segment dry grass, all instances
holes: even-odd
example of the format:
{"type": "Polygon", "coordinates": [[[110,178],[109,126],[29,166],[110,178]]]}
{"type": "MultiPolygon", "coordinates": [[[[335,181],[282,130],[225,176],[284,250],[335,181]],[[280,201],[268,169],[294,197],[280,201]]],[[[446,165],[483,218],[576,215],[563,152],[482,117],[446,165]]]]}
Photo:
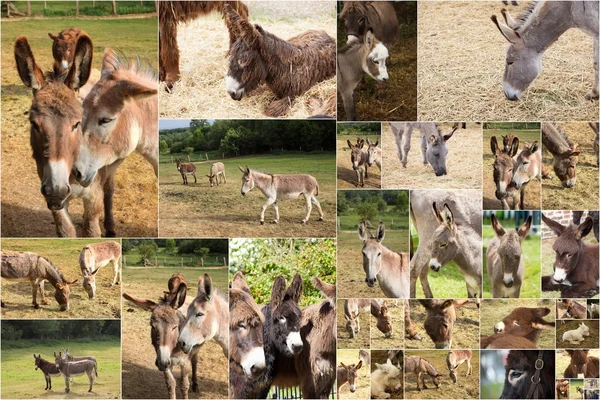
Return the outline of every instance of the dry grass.
{"type": "MultiPolygon", "coordinates": [[[[420,132],[414,131],[411,137],[411,149],[408,155],[408,162],[405,170],[402,166],[398,157],[396,141],[391,131],[390,124],[384,123],[382,127],[383,171],[382,184],[384,188],[439,189],[476,189],[482,187],[482,130],[480,125],[468,123],[466,129],[458,129],[447,143],[448,153],[446,160],[448,175],[436,177],[431,166],[423,164],[422,160],[420,132]]],[[[443,133],[450,131],[453,124],[439,124],[443,133]]]]}
{"type": "Polygon", "coordinates": [[[543,209],[552,210],[560,210],[567,209],[572,210],[599,209],[598,184],[599,174],[593,147],[594,135],[587,123],[558,123],[557,125],[563,129],[570,141],[574,144],[579,144],[580,154],[576,168],[577,184],[571,188],[564,188],[551,167],[553,158],[544,146],[543,157],[543,163],[547,170],[552,173],[553,179],[543,179],[542,201],[543,209]]]}
{"type": "Polygon", "coordinates": [[[599,338],[599,333],[600,329],[598,320],[573,320],[569,321],[562,321],[557,325],[556,332],[556,348],[569,349],[583,349],[598,348],[599,338]],[[562,340],[563,334],[567,331],[577,329],[582,322],[589,328],[589,336],[584,336],[584,340],[579,344],[572,344],[571,342],[562,340]]]}
{"type": "MultiPolygon", "coordinates": [[[[399,349],[404,347],[404,312],[403,301],[397,301],[397,306],[392,302],[387,300],[388,313],[390,316],[393,329],[393,336],[390,338],[386,338],[384,334],[376,327],[377,320],[374,316],[370,315],[371,329],[371,349],[399,349]]],[[[378,299],[381,301],[386,299],[378,299]]]]}
{"type": "Polygon", "coordinates": [[[370,343],[371,337],[369,319],[369,313],[360,313],[361,325],[361,331],[352,338],[351,339],[346,329],[346,321],[344,311],[344,299],[337,299],[337,347],[345,349],[353,349],[370,348],[370,343]]]}
{"type": "MultiPolygon", "coordinates": [[[[371,371],[369,370],[369,366],[363,365],[358,371],[356,385],[356,390],[354,393],[350,392],[350,388],[348,383],[344,384],[339,390],[339,398],[344,399],[370,399],[371,390],[370,387],[370,379],[371,371]]],[[[341,362],[348,366],[353,364],[356,365],[360,362],[358,357],[359,351],[358,349],[355,350],[337,350],[337,364],[339,367],[341,362]]]]}
{"type": "MultiPolygon", "coordinates": [[[[594,78],[592,65],[593,55],[593,39],[576,29],[568,30],[543,56],[543,72],[532,84],[519,101],[513,102],[506,99],[501,86],[504,70],[506,41],[490,19],[491,14],[499,16],[503,5],[499,2],[472,2],[438,1],[419,3],[418,99],[420,120],[520,121],[537,120],[555,121],[594,120],[598,118],[598,102],[588,102],[583,98],[593,85],[594,78]]],[[[511,14],[516,18],[527,5],[525,1],[519,7],[510,7],[511,14]]]]}
{"type": "MultiPolygon", "coordinates": [[[[174,86],[173,93],[167,93],[163,82],[159,92],[160,117],[168,118],[267,118],[263,110],[274,98],[273,93],[264,86],[240,101],[233,100],[225,90],[225,79],[230,60],[225,56],[229,46],[229,33],[220,14],[214,13],[186,24],[180,24],[178,30],[178,43],[180,51],[180,62],[181,80],[174,86]]],[[[335,38],[336,26],[336,13],[335,2],[329,1],[314,2],[248,2],[250,22],[261,25],[265,30],[281,38],[287,39],[311,29],[323,30],[335,38]]],[[[316,85],[294,100],[292,107],[285,116],[289,118],[306,118],[318,112],[315,103],[323,103],[336,96],[336,78],[332,77],[316,85]]]]}
{"type": "MultiPolygon", "coordinates": [[[[556,363],[555,361],[556,369],[556,378],[564,378],[564,373],[567,367],[570,363],[571,358],[565,350],[556,350],[556,363]]],[[[600,357],[600,350],[596,349],[590,349],[589,356],[600,357]]]]}
{"type": "MultiPolygon", "coordinates": [[[[357,188],[357,173],[352,169],[351,156],[351,151],[347,143],[348,140],[355,144],[356,137],[352,135],[338,135],[337,138],[337,189],[357,188]]],[[[364,179],[364,189],[381,189],[381,171],[374,163],[372,167],[367,167],[368,177],[364,179]]],[[[379,136],[371,135],[360,135],[361,138],[366,140],[367,138],[371,141],[381,141],[379,136]]],[[[366,143],[363,149],[366,149],[366,143]]]]}

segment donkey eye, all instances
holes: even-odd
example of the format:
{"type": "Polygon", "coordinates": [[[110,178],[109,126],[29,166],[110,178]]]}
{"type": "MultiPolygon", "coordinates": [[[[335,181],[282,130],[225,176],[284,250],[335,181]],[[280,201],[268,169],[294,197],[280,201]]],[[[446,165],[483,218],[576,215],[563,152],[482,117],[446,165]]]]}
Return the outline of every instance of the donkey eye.
{"type": "Polygon", "coordinates": [[[104,125],[113,121],[114,119],[105,118],[101,118],[99,121],[99,125],[104,125]]]}
{"type": "Polygon", "coordinates": [[[201,317],[205,315],[204,313],[200,312],[199,311],[196,315],[196,317],[201,317]]]}
{"type": "Polygon", "coordinates": [[[374,60],[370,60],[375,64],[379,64],[379,61],[374,60]]]}
{"type": "Polygon", "coordinates": [[[241,322],[239,323],[238,324],[238,328],[242,329],[246,329],[246,324],[242,322],[241,322]]]}
{"type": "Polygon", "coordinates": [[[280,317],[279,319],[278,317],[278,322],[282,324],[286,323],[286,318],[284,317],[280,317]]]}
{"type": "Polygon", "coordinates": [[[172,331],[175,331],[178,327],[178,325],[174,325],[172,329],[172,331]]]}
{"type": "Polygon", "coordinates": [[[507,61],[507,65],[510,66],[515,62],[513,61],[507,61]]]}
{"type": "Polygon", "coordinates": [[[79,121],[75,123],[72,127],[72,131],[74,131],[80,126],[81,122],[79,121]]]}
{"type": "Polygon", "coordinates": [[[443,248],[447,246],[449,244],[447,243],[440,243],[440,248],[443,248]]]}

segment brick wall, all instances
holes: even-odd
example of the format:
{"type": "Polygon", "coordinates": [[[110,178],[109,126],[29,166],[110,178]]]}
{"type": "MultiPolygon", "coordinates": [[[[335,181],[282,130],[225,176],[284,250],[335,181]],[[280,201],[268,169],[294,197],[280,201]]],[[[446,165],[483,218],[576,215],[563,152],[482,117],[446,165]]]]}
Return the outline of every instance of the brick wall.
{"type": "MultiPolygon", "coordinates": [[[[572,212],[569,210],[563,210],[559,211],[543,211],[544,215],[554,220],[559,222],[563,225],[569,225],[572,221],[572,212]]],[[[547,239],[556,237],[555,233],[550,229],[547,225],[543,224],[542,233],[542,239],[547,239]]],[[[587,216],[587,212],[584,212],[582,217],[581,222],[583,222],[587,216]]]]}

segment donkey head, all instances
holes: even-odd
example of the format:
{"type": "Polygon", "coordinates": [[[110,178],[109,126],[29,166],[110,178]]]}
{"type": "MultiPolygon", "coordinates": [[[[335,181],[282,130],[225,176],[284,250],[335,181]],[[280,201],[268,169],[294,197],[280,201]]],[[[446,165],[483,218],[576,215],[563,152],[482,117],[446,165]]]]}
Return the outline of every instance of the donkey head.
{"type": "Polygon", "coordinates": [[[571,358],[570,365],[569,363],[568,369],[569,367],[576,378],[580,374],[584,374],[586,373],[588,357],[589,350],[585,349],[586,350],[566,350],[571,358]]]}
{"type": "Polygon", "coordinates": [[[92,272],[91,273],[86,270],[83,275],[83,280],[82,284],[84,289],[88,295],[91,300],[94,297],[96,290],[95,274],[99,271],[100,268],[98,268],[92,272]]]}
{"type": "Polygon", "coordinates": [[[494,333],[503,333],[526,338],[534,342],[536,342],[540,335],[542,330],[547,329],[553,329],[555,326],[555,322],[549,322],[543,319],[552,311],[548,308],[540,307],[536,308],[518,307],[513,310],[508,316],[494,326],[494,333]]]}
{"type": "MultiPolygon", "coordinates": [[[[376,327],[384,334],[386,338],[391,338],[393,335],[393,328],[390,314],[389,313],[386,301],[384,299],[379,305],[378,311],[376,309],[374,315],[376,319],[376,327]]],[[[379,301],[377,300],[371,300],[374,301],[379,301]]]]}
{"type": "Polygon", "coordinates": [[[382,267],[382,252],[385,247],[381,244],[385,236],[385,225],[380,221],[375,237],[369,233],[365,222],[361,221],[358,225],[358,233],[359,237],[363,242],[362,254],[363,262],[363,268],[366,275],[365,281],[368,287],[373,287],[377,280],[377,276],[382,267]]]}
{"type": "Polygon", "coordinates": [[[242,183],[241,192],[242,196],[244,196],[250,191],[254,188],[255,184],[254,181],[254,177],[251,172],[251,171],[248,166],[244,168],[238,165],[238,167],[243,174],[242,179],[242,183]]]}
{"type": "Polygon", "coordinates": [[[530,171],[531,163],[535,161],[536,154],[539,150],[539,145],[536,140],[532,145],[524,145],[523,149],[517,157],[514,167],[511,183],[515,185],[516,188],[520,190],[522,186],[526,184],[535,177],[535,173],[530,171]]]}
{"type": "Polygon", "coordinates": [[[427,133],[427,143],[426,158],[428,163],[430,164],[434,171],[436,176],[442,176],[447,174],[446,163],[446,157],[448,153],[448,149],[446,143],[458,128],[456,124],[449,133],[442,135],[437,125],[435,125],[435,131],[431,131],[427,133]]]}
{"type": "Polygon", "coordinates": [[[554,350],[543,351],[541,360],[538,360],[538,350],[511,350],[508,354],[505,367],[505,378],[503,390],[500,399],[525,399],[534,381],[534,375],[536,371],[536,365],[541,368],[539,379],[539,387],[541,392],[538,398],[553,398],[555,377],[554,366],[554,350]]]}
{"type": "Polygon", "coordinates": [[[358,139],[356,145],[352,144],[350,140],[346,140],[348,145],[351,150],[351,159],[352,167],[356,170],[359,166],[364,164],[366,160],[363,159],[363,154],[362,149],[365,143],[363,139],[358,139]]]}
{"type": "Polygon", "coordinates": [[[30,142],[36,162],[38,175],[41,180],[41,192],[45,198],[49,209],[60,211],[71,194],[69,179],[72,167],[78,155],[81,134],[82,108],[75,91],[85,84],[89,78],[93,54],[93,46],[90,37],[84,34],[78,38],[72,66],[66,71],[43,74],[36,63],[26,36],[19,36],[15,43],[14,51],[18,72],[23,83],[33,90],[34,96],[29,114],[30,124],[30,142]]]}
{"type": "Polygon", "coordinates": [[[502,86],[506,97],[510,100],[518,100],[521,95],[537,77],[541,73],[542,67],[542,54],[536,46],[529,46],[520,35],[519,28],[507,11],[503,9],[502,13],[504,17],[506,24],[499,21],[495,15],[491,17],[492,20],[509,43],[506,53],[506,62],[502,86]]]}
{"type": "Polygon", "coordinates": [[[441,300],[428,299],[419,301],[425,308],[427,312],[427,316],[424,325],[426,332],[434,343],[436,349],[450,349],[452,345],[452,332],[453,326],[456,320],[456,308],[461,307],[470,300],[451,300],[453,299],[441,300]]]}
{"type": "Polygon", "coordinates": [[[81,33],[80,29],[76,28],[62,30],[57,36],[49,32],[48,35],[53,41],[52,50],[53,57],[55,61],[55,68],[58,70],[66,70],[72,65],[76,48],[77,38],[81,33]]]}
{"type": "Polygon", "coordinates": [[[212,281],[208,273],[203,276],[199,277],[197,295],[188,308],[186,321],[179,334],[178,344],[184,353],[189,353],[194,346],[201,345],[214,336],[213,328],[219,325],[219,315],[214,305],[214,297],[212,281]]]}
{"type": "MultiPolygon", "coordinates": [[[[128,104],[154,98],[157,103],[158,84],[147,73],[148,77],[142,77],[140,63],[130,63],[122,59],[111,49],[107,48],[104,53],[102,65],[101,78],[93,87],[83,103],[84,111],[82,124],[83,132],[78,158],[74,165],[74,174],[78,182],[86,187],[92,183],[99,169],[115,162],[123,157],[120,151],[127,151],[126,147],[118,142],[128,139],[133,143],[142,132],[134,112],[128,104]],[[120,135],[127,135],[125,139],[120,135]]],[[[143,112],[149,112],[146,107],[143,112]]]]}
{"type": "Polygon", "coordinates": [[[216,180],[217,176],[214,174],[208,175],[209,174],[205,175],[209,178],[210,187],[214,187],[215,182],[216,184],[216,180]]]}
{"type": "Polygon", "coordinates": [[[367,148],[368,156],[367,163],[370,167],[371,166],[375,163],[377,155],[377,147],[379,143],[379,139],[375,143],[371,142],[367,137],[366,141],[368,145],[368,150],[367,148]]]}
{"type": "Polygon", "coordinates": [[[286,282],[284,276],[278,276],[273,284],[270,302],[270,320],[266,321],[267,325],[265,335],[268,335],[268,339],[280,353],[290,357],[301,352],[303,348],[303,343],[300,332],[302,315],[298,304],[303,288],[302,278],[297,273],[294,277],[290,286],[286,289],[286,282]]]}
{"type": "Polygon", "coordinates": [[[442,267],[455,258],[459,251],[457,239],[457,225],[454,219],[452,211],[446,203],[440,212],[435,202],[432,202],[432,208],[439,225],[432,234],[430,245],[431,253],[431,258],[429,262],[429,267],[437,273],[442,267]]]}
{"type": "Polygon", "coordinates": [[[365,7],[361,2],[345,2],[344,7],[339,17],[344,21],[346,36],[353,36],[357,38],[362,38],[365,33],[367,25],[369,27],[369,22],[365,7]]]}
{"type": "Polygon", "coordinates": [[[582,252],[583,243],[582,239],[590,232],[593,227],[593,221],[592,217],[588,215],[585,221],[579,225],[571,224],[568,226],[563,226],[562,224],[547,217],[542,212],[542,218],[545,224],[549,227],[556,233],[557,237],[553,245],[553,249],[555,252],[555,261],[553,267],[554,271],[553,280],[558,283],[565,281],[568,275],[575,270],[578,264],[580,255],[582,252]]]}
{"type": "Polygon", "coordinates": [[[492,152],[494,154],[495,158],[493,166],[494,169],[493,174],[494,182],[496,185],[495,195],[497,199],[502,199],[506,197],[507,193],[507,189],[513,178],[513,171],[515,164],[513,158],[516,154],[518,150],[519,142],[518,138],[515,137],[510,146],[508,152],[504,151],[500,148],[496,137],[492,136],[490,143],[492,152]]]}
{"type": "Polygon", "coordinates": [[[568,398],[569,394],[569,381],[568,379],[566,380],[560,380],[556,382],[556,386],[557,398],[568,398]]]}
{"type": "Polygon", "coordinates": [[[70,286],[77,282],[78,280],[72,281],[65,281],[62,283],[57,283],[55,287],[55,292],[54,296],[56,300],[59,304],[61,311],[65,311],[69,310],[70,306],[70,286]]]}
{"type": "Polygon", "coordinates": [[[369,27],[364,38],[364,44],[367,50],[367,54],[366,59],[363,59],[363,70],[373,78],[378,81],[387,81],[389,77],[386,65],[386,61],[389,56],[388,48],[376,38],[371,27],[370,29],[369,27]]]}
{"type": "Polygon", "coordinates": [[[578,144],[576,142],[567,152],[560,154],[555,154],[553,161],[553,169],[557,177],[560,179],[563,186],[569,188],[573,187],[576,183],[576,167],[580,153],[578,144]]]}
{"type": "Polygon", "coordinates": [[[254,380],[261,376],[261,374],[265,367],[265,358],[263,342],[263,329],[264,317],[250,293],[250,290],[241,272],[237,272],[234,276],[229,298],[229,306],[230,316],[229,323],[230,351],[229,355],[230,367],[235,370],[241,370],[247,379],[254,380]]]}
{"type": "Polygon", "coordinates": [[[356,383],[358,375],[358,371],[362,366],[362,360],[360,360],[358,364],[345,365],[344,363],[340,362],[341,367],[345,369],[347,373],[347,380],[350,387],[350,390],[353,394],[356,390],[356,383]]]}
{"type": "Polygon", "coordinates": [[[497,251],[500,259],[503,273],[503,284],[508,288],[512,287],[514,283],[514,279],[519,267],[522,255],[521,242],[527,235],[531,227],[532,219],[531,214],[522,226],[518,230],[506,232],[503,227],[494,214],[491,214],[491,220],[493,229],[500,240],[500,244],[497,251]]]}
{"type": "Polygon", "coordinates": [[[34,353],[33,355],[34,359],[35,370],[37,370],[43,366],[43,359],[41,358],[41,354],[38,356],[37,357],[34,353]]]}

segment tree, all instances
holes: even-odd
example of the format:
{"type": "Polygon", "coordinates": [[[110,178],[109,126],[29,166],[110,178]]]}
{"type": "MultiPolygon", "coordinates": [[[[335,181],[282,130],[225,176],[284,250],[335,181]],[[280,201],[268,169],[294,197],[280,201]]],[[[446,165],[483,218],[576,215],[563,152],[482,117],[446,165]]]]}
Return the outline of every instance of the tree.
{"type": "Polygon", "coordinates": [[[184,153],[186,153],[188,160],[188,162],[192,162],[191,161],[190,157],[193,152],[194,152],[194,148],[192,147],[187,147],[183,149],[184,153]]]}
{"type": "Polygon", "coordinates": [[[408,194],[406,191],[400,191],[397,196],[397,201],[396,210],[400,212],[406,212],[408,208],[409,203],[408,194]]]}
{"type": "Polygon", "coordinates": [[[149,261],[155,256],[157,251],[158,251],[158,247],[154,241],[150,240],[146,240],[137,246],[137,250],[140,255],[141,259],[141,263],[145,266],[152,263],[149,261]]]}
{"type": "Polygon", "coordinates": [[[377,210],[381,213],[385,212],[387,208],[387,204],[385,200],[383,198],[379,198],[377,201],[377,210]]]}
{"type": "Polygon", "coordinates": [[[113,11],[113,15],[116,16],[117,16],[117,7],[116,0],[114,0],[112,1],[113,11]]]}
{"type": "Polygon", "coordinates": [[[211,249],[204,247],[200,247],[202,248],[195,249],[194,252],[197,255],[201,258],[203,258],[207,256],[209,254],[210,250],[211,249]]]}
{"type": "Polygon", "coordinates": [[[361,220],[365,221],[368,220],[372,220],[377,216],[378,212],[376,207],[375,204],[371,203],[364,202],[360,204],[356,207],[356,209],[357,213],[361,220]]]}
{"type": "Polygon", "coordinates": [[[166,141],[164,139],[160,141],[160,153],[163,154],[168,154],[169,152],[169,147],[166,141]]]}
{"type": "Polygon", "coordinates": [[[165,249],[165,251],[169,254],[175,254],[177,250],[176,243],[174,239],[170,238],[166,240],[165,249]]]}

